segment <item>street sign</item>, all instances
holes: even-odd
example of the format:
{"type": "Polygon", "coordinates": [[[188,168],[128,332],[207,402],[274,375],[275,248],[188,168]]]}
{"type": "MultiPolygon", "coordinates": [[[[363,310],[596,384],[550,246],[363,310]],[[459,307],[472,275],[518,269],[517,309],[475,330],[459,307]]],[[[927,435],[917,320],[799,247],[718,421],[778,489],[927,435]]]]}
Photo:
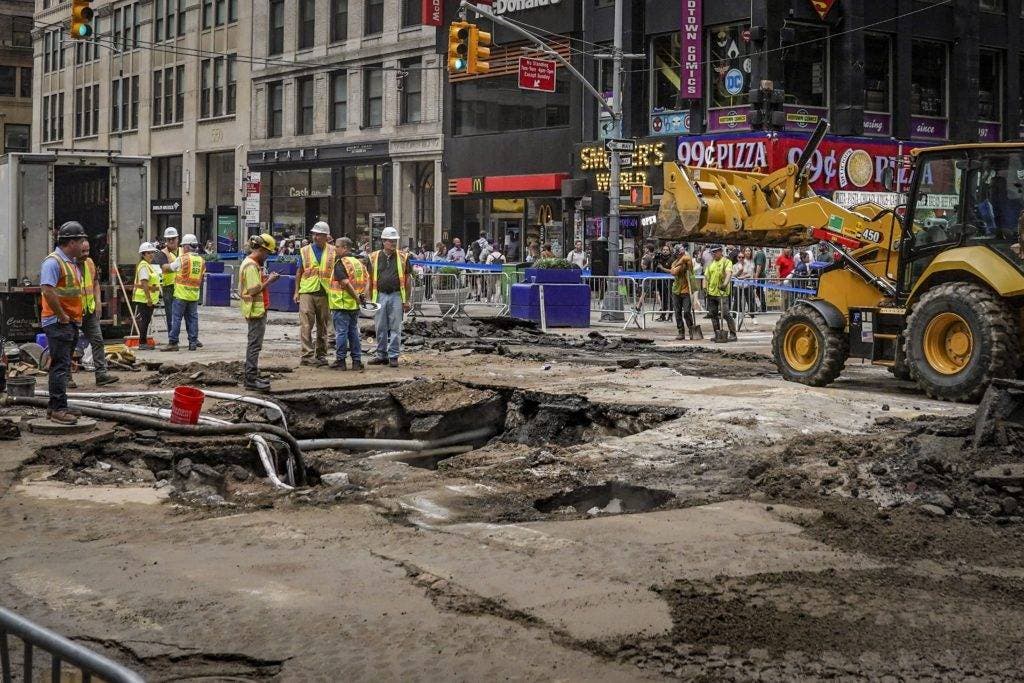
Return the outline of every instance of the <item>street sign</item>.
{"type": "MultiPolygon", "coordinates": [[[[633,167],[634,157],[632,153],[626,153],[624,154],[620,153],[620,168],[625,169],[633,167]]],[[[610,160],[609,165],[610,167],[610,160]]]]}
{"type": "Polygon", "coordinates": [[[556,92],[556,61],[524,57],[520,57],[518,61],[518,67],[519,89],[544,92],[556,92]]]}
{"type": "Polygon", "coordinates": [[[635,140],[611,139],[605,140],[605,148],[608,152],[617,151],[621,153],[631,153],[635,152],[636,146],[635,140]]]}

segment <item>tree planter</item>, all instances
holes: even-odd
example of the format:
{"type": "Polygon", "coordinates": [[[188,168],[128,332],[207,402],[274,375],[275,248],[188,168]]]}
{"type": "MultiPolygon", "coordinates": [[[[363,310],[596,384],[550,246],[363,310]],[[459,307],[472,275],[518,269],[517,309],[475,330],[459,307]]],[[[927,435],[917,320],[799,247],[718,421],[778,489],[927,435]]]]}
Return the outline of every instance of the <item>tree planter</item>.
{"type": "Polygon", "coordinates": [[[267,263],[267,269],[268,273],[276,272],[282,275],[295,276],[298,269],[298,263],[294,262],[271,261],[267,263]]]}
{"type": "Polygon", "coordinates": [[[527,268],[524,274],[524,282],[528,284],[532,283],[541,284],[580,284],[582,271],[578,269],[551,269],[527,268]]]}
{"type": "Polygon", "coordinates": [[[222,261],[205,261],[205,268],[207,273],[225,273],[225,263],[222,261]]]}
{"type": "Polygon", "coordinates": [[[469,287],[463,287],[456,289],[440,289],[435,287],[433,291],[435,299],[439,306],[442,316],[446,316],[457,309],[468,300],[470,289],[469,287]]]}

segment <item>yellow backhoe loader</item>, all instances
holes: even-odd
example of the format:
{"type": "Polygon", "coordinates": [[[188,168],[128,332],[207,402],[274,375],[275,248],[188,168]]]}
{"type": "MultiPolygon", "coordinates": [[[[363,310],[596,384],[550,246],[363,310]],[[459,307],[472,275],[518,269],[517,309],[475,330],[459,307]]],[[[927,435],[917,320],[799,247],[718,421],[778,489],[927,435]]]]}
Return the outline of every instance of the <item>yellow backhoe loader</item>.
{"type": "Polygon", "coordinates": [[[780,318],[774,330],[773,355],[784,378],[812,386],[825,386],[838,378],[849,356],[888,367],[897,377],[914,380],[931,398],[976,402],[993,379],[1016,379],[1021,368],[1022,305],[1024,301],[1024,144],[965,144],[918,149],[911,152],[912,180],[905,207],[897,211],[869,203],[847,209],[813,193],[804,170],[828,127],[822,121],[796,163],[769,174],[664,165],[665,186],[654,236],[663,239],[765,246],[800,246],[824,240],[839,257],[821,273],[815,297],[794,303],[780,318]]]}

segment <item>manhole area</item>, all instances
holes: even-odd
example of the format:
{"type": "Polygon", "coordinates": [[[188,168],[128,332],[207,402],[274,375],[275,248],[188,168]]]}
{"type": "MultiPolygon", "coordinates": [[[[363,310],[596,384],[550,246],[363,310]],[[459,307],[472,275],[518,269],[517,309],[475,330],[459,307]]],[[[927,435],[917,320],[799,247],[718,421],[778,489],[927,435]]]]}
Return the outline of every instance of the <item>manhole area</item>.
{"type": "Polygon", "coordinates": [[[591,516],[645,512],[660,508],[677,497],[672,492],[619,482],[609,482],[604,484],[585,486],[536,500],[534,506],[537,511],[547,514],[586,514],[591,516]]]}

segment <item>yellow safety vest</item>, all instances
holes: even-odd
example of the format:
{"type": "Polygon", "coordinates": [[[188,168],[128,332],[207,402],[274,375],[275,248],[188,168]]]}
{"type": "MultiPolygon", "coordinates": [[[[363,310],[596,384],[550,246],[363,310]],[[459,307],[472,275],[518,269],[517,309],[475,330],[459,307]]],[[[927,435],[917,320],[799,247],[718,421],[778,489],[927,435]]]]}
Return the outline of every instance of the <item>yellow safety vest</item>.
{"type": "Polygon", "coordinates": [[[315,293],[322,288],[325,292],[329,291],[336,259],[336,252],[333,245],[327,244],[322,251],[319,263],[316,261],[312,245],[307,245],[300,250],[302,271],[302,279],[299,286],[299,293],[315,293]]]}
{"type": "Polygon", "coordinates": [[[190,253],[186,253],[181,255],[181,268],[177,271],[174,286],[174,298],[184,301],[198,301],[200,288],[205,270],[205,262],[200,256],[190,253]]]}
{"type": "MultiPolygon", "coordinates": [[[[358,308],[359,302],[342,285],[340,281],[336,280],[332,277],[328,297],[329,308],[333,310],[354,310],[358,308]]],[[[349,282],[358,294],[362,294],[366,286],[366,270],[360,260],[350,256],[345,256],[342,260],[349,282]]]]}
{"type": "MultiPolygon", "coordinates": [[[[132,300],[137,303],[149,304],[149,300],[146,293],[146,285],[151,283],[151,277],[152,269],[158,266],[151,266],[143,259],[137,266],[135,271],[134,290],[132,300]],[[146,277],[141,277],[144,272],[146,277]]],[[[152,302],[154,306],[159,300],[160,290],[156,289],[152,294],[152,302]]]]}
{"type": "Polygon", "coordinates": [[[83,262],[82,267],[82,285],[84,314],[88,315],[93,313],[96,309],[95,291],[94,287],[95,273],[95,265],[90,257],[86,257],[83,262]]]}
{"type": "MultiPolygon", "coordinates": [[[[397,269],[399,284],[399,289],[403,304],[407,302],[405,271],[404,267],[408,255],[400,250],[395,250],[398,257],[397,265],[397,269]]],[[[378,296],[378,260],[381,250],[371,252],[370,258],[372,273],[372,282],[371,301],[376,303],[378,296]]]]}
{"type": "Polygon", "coordinates": [[[256,319],[262,317],[266,312],[264,301],[263,292],[261,291],[253,295],[248,295],[244,293],[253,287],[262,283],[262,268],[250,257],[246,257],[242,263],[239,272],[239,294],[241,301],[241,312],[246,319],[256,319]]]}
{"type": "Polygon", "coordinates": [[[730,281],[728,285],[723,286],[725,280],[727,276],[731,271],[733,266],[732,262],[728,258],[724,258],[712,262],[707,268],[704,273],[707,293],[711,296],[730,296],[732,286],[730,281]]]}
{"type": "MultiPolygon", "coordinates": [[[[161,286],[165,287],[174,285],[177,273],[173,272],[162,273],[161,280],[161,286]]],[[[180,246],[176,253],[172,253],[168,258],[168,263],[171,263],[181,257],[182,251],[180,246]]]]}

